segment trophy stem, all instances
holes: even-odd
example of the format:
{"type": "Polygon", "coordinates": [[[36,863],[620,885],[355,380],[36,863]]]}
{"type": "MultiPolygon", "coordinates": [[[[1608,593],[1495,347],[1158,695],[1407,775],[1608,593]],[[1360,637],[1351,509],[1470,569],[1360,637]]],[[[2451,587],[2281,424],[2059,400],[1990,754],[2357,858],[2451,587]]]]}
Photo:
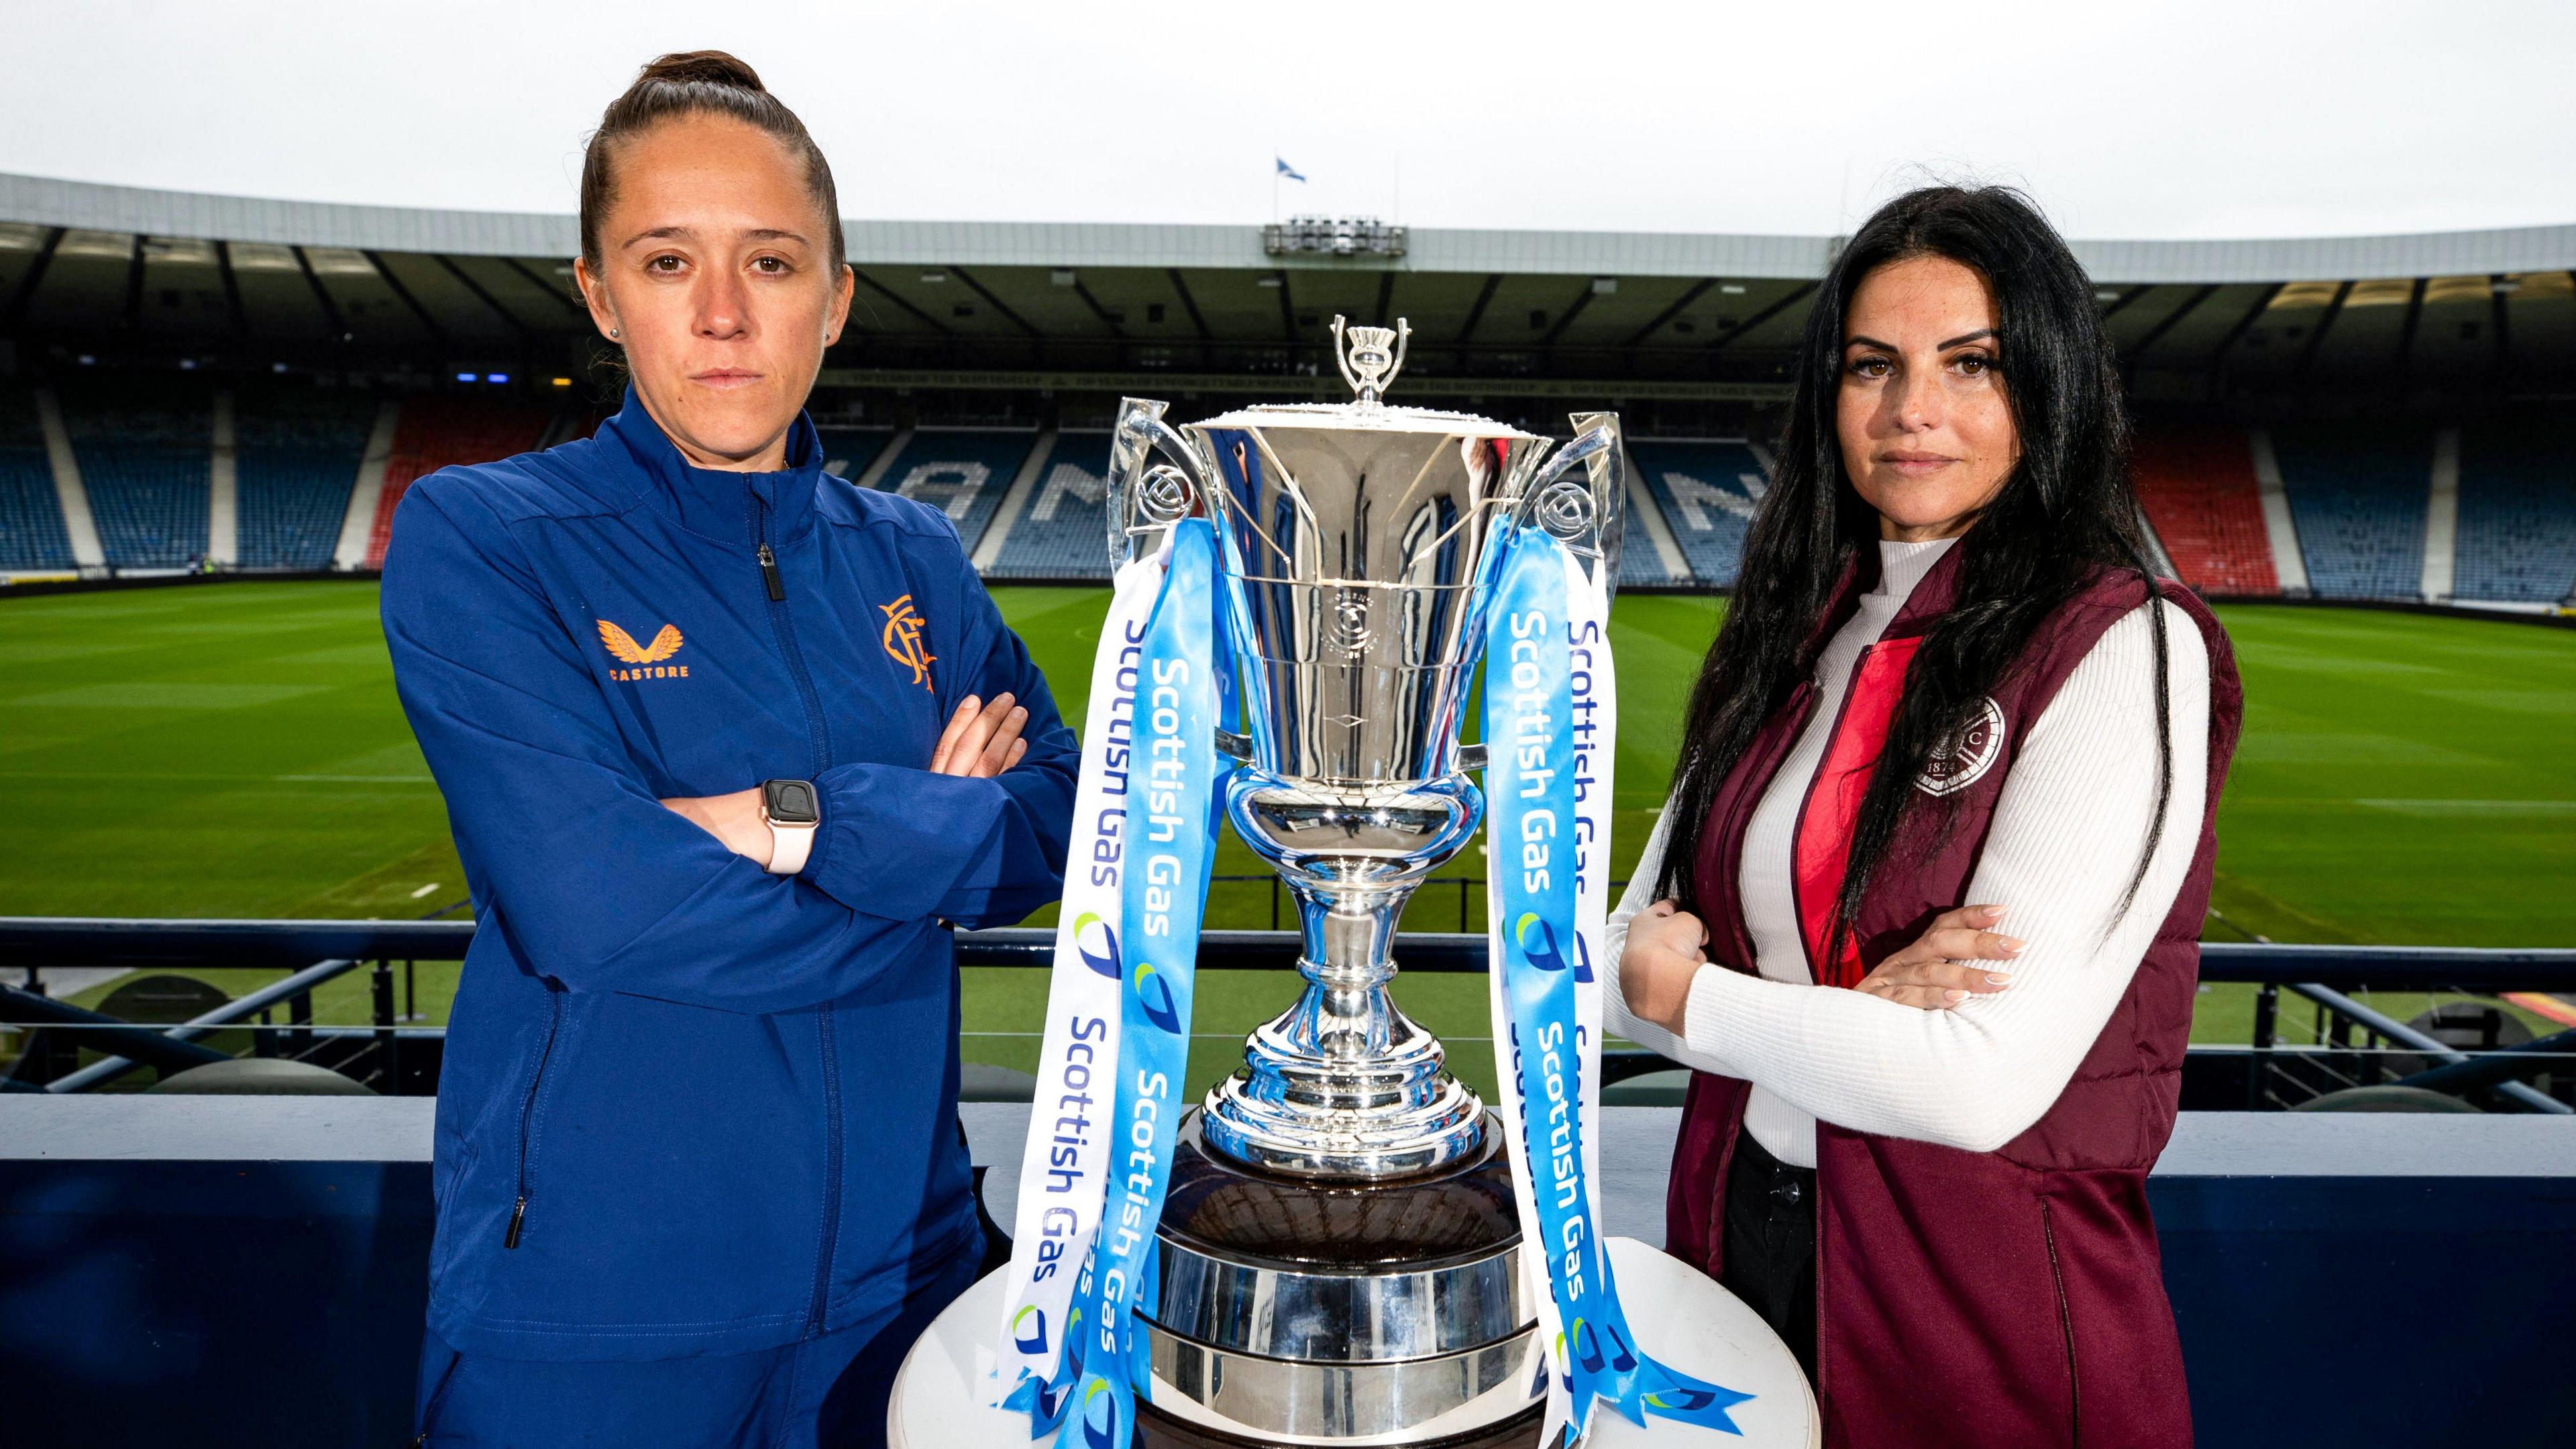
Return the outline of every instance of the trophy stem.
{"type": "Polygon", "coordinates": [[[1245,1067],[1211,1091],[1202,1122],[1209,1145],[1245,1165],[1300,1177],[1367,1181],[1432,1172],[1473,1154],[1481,1144],[1482,1103],[1446,1070],[1442,1045],[1398,1010],[1386,989],[1398,970],[1390,952],[1396,924],[1421,875],[1355,886],[1304,879],[1288,871],[1304,944],[1298,970],[1308,983],[1295,1006],[1248,1037],[1245,1067]]]}

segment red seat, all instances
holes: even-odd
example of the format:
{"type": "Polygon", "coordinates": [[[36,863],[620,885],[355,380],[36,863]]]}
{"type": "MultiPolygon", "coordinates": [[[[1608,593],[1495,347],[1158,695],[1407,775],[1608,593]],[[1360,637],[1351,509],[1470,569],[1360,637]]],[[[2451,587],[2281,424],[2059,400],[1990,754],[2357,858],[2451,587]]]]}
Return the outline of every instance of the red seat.
{"type": "Polygon", "coordinates": [[[2134,477],[2144,510],[2182,580],[2204,594],[2215,596],[2272,596],[2280,593],[2247,436],[2242,429],[2212,426],[2142,429],[2137,440],[2134,477]]]}
{"type": "Polygon", "coordinates": [[[548,419],[543,410],[441,398],[420,398],[403,402],[364,563],[367,568],[381,568],[397,504],[412,482],[444,467],[489,462],[533,449],[542,435],[548,419]]]}

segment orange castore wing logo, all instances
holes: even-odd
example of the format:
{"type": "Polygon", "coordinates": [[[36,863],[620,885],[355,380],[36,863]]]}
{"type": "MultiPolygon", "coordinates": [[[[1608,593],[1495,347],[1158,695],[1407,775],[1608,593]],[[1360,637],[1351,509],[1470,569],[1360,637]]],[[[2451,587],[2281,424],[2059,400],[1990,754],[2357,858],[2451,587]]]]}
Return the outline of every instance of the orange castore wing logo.
{"type": "Polygon", "coordinates": [[[595,622],[603,645],[613,658],[636,668],[611,670],[612,679],[625,680],[648,678],[687,677],[687,665],[671,666],[664,663],[682,648],[684,639],[676,625],[664,624],[648,644],[640,644],[622,627],[604,618],[595,622]]]}
{"type": "Polygon", "coordinates": [[[927,689],[933,689],[928,666],[936,660],[926,649],[922,636],[927,622],[915,611],[911,595],[906,594],[890,604],[877,606],[888,616],[882,634],[883,647],[892,659],[914,671],[912,681],[927,689]]]}

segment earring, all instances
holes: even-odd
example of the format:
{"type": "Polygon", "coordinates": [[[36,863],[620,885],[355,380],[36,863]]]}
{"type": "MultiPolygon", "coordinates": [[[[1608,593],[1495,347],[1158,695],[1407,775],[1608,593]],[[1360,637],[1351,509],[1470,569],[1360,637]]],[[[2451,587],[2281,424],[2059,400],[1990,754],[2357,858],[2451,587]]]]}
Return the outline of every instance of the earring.
{"type": "Polygon", "coordinates": [[[613,341],[618,339],[621,334],[619,329],[612,327],[609,331],[609,335],[613,341]]]}

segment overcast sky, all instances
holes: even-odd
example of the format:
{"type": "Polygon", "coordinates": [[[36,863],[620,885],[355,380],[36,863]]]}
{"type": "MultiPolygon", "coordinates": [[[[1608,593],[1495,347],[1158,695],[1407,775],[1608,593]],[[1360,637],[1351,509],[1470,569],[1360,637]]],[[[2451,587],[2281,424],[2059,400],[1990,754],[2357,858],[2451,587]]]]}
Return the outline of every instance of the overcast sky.
{"type": "Polygon", "coordinates": [[[1252,4],[943,3],[393,0],[149,3],[145,0],[0,0],[0,171],[184,190],[429,207],[570,212],[582,136],[643,60],[665,50],[718,46],[742,55],[808,123],[832,159],[848,214],[905,218],[1260,223],[1281,212],[1371,213],[1422,226],[1821,233],[1846,232],[1876,201],[1924,177],[1998,179],[2027,187],[2071,235],[2102,238],[2326,235],[2576,222],[2576,3],[2386,0],[2118,3],[2114,0],[1721,3],[1273,0],[1252,4]],[[1310,180],[1274,183],[1274,154],[1310,180]]]}

